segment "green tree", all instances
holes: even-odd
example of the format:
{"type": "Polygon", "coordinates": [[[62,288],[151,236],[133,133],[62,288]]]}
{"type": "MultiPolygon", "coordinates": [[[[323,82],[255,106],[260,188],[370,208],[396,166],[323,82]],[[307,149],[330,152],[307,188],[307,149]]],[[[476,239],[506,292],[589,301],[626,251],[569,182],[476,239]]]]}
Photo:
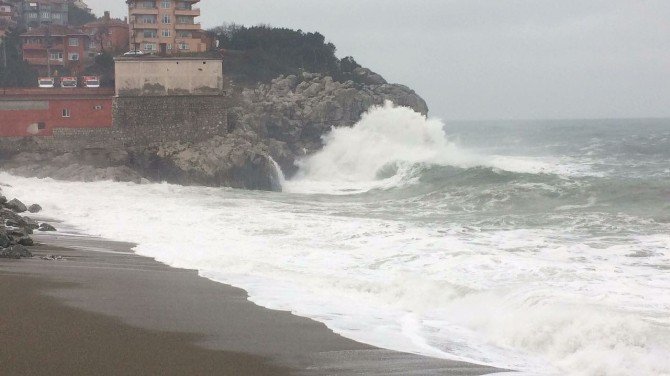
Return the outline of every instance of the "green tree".
{"type": "Polygon", "coordinates": [[[69,4],[68,9],[68,13],[69,25],[74,27],[81,26],[85,24],[96,20],[96,16],[93,14],[87,11],[73,5],[74,4],[69,4]]]}
{"type": "Polygon", "coordinates": [[[331,75],[337,80],[346,80],[352,78],[351,72],[359,66],[351,56],[340,61],[336,56],[336,47],[325,39],[323,35],[317,32],[306,32],[284,28],[275,28],[265,25],[251,27],[229,24],[208,31],[217,37],[220,48],[225,49],[225,72],[235,80],[246,83],[268,82],[280,75],[298,74],[304,72],[321,73],[331,75]]]}
{"type": "Polygon", "coordinates": [[[21,30],[14,30],[3,39],[0,48],[0,87],[33,87],[37,85],[37,73],[22,59],[20,38],[21,30]]]}
{"type": "Polygon", "coordinates": [[[94,62],[92,65],[86,68],[85,73],[87,75],[95,75],[100,77],[102,86],[114,86],[114,59],[113,55],[108,52],[103,52],[95,57],[94,62]]]}

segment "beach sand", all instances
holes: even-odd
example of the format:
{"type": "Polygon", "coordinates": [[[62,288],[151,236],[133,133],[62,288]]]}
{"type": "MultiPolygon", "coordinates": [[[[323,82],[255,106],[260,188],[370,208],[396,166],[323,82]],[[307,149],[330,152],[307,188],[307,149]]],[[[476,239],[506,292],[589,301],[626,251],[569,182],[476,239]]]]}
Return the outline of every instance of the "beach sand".
{"type": "Polygon", "coordinates": [[[36,258],[20,260],[0,260],[0,369],[3,375],[476,375],[501,371],[488,367],[430,358],[376,348],[336,335],[323,324],[285,312],[265,309],[249,302],[245,291],[199,277],[196,271],[170,268],[152,259],[136,255],[131,250],[132,244],[80,236],[39,234],[33,238],[42,244],[32,249],[36,258]],[[65,261],[47,261],[39,258],[47,253],[65,256],[65,261]]]}

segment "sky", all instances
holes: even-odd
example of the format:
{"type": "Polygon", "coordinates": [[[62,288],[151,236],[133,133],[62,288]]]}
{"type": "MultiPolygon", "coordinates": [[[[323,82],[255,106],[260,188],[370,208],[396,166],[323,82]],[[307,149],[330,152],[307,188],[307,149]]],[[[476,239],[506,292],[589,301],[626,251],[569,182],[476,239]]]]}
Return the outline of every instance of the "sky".
{"type": "MultiPolygon", "coordinates": [[[[319,32],[338,47],[338,57],[353,56],[361,64],[381,74],[390,82],[406,84],[427,100],[432,115],[448,120],[613,118],[670,117],[670,0],[243,0],[202,0],[199,6],[202,11],[201,23],[205,29],[225,23],[252,25],[263,24],[319,32]]],[[[109,9],[116,18],[126,16],[125,0],[86,0],[97,15],[109,9]]]]}

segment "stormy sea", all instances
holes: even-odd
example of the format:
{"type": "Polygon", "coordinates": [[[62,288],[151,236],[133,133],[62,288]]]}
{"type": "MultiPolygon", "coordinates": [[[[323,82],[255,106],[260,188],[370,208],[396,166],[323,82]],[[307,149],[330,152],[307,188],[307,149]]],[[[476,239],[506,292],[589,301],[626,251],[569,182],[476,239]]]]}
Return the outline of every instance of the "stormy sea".
{"type": "Polygon", "coordinates": [[[337,128],[324,138],[324,150],[301,161],[298,174],[282,182],[283,192],[260,192],[215,188],[106,182],[78,183],[0,175],[7,193],[44,206],[43,215],[63,220],[69,231],[137,243],[136,251],[175,267],[197,269],[203,277],[246,289],[254,303],[318,320],[343,336],[384,348],[489,365],[535,375],[670,375],[670,128],[670,119],[494,122],[443,122],[389,104],[372,109],[352,128],[337,128]]]}

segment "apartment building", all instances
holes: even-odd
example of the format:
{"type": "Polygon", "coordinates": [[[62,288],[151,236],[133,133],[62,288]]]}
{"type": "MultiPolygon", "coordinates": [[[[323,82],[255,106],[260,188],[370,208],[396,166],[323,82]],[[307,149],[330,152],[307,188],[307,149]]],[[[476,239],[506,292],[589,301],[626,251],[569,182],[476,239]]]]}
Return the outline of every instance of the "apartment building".
{"type": "Polygon", "coordinates": [[[82,31],[90,36],[89,56],[93,56],[99,53],[106,52],[116,54],[127,52],[129,45],[129,28],[127,20],[113,19],[110,16],[110,12],[106,11],[101,19],[86,24],[82,26],[82,31]]]}
{"type": "Polygon", "coordinates": [[[65,26],[69,24],[68,14],[69,5],[70,1],[66,0],[24,0],[22,4],[22,16],[24,24],[29,27],[38,27],[42,25],[50,25],[48,24],[65,26]]]}
{"type": "Polygon", "coordinates": [[[194,6],[201,0],[127,0],[129,10],[130,50],[140,50],[144,52],[168,55],[183,53],[192,53],[207,52],[208,44],[203,40],[201,26],[195,19],[200,16],[200,9],[194,6]]]}
{"type": "Polygon", "coordinates": [[[78,30],[63,26],[57,25],[48,25],[34,28],[21,35],[23,58],[32,66],[38,69],[40,74],[55,73],[77,75],[83,71],[85,60],[88,59],[87,52],[90,45],[90,37],[86,34],[78,30]]]}

